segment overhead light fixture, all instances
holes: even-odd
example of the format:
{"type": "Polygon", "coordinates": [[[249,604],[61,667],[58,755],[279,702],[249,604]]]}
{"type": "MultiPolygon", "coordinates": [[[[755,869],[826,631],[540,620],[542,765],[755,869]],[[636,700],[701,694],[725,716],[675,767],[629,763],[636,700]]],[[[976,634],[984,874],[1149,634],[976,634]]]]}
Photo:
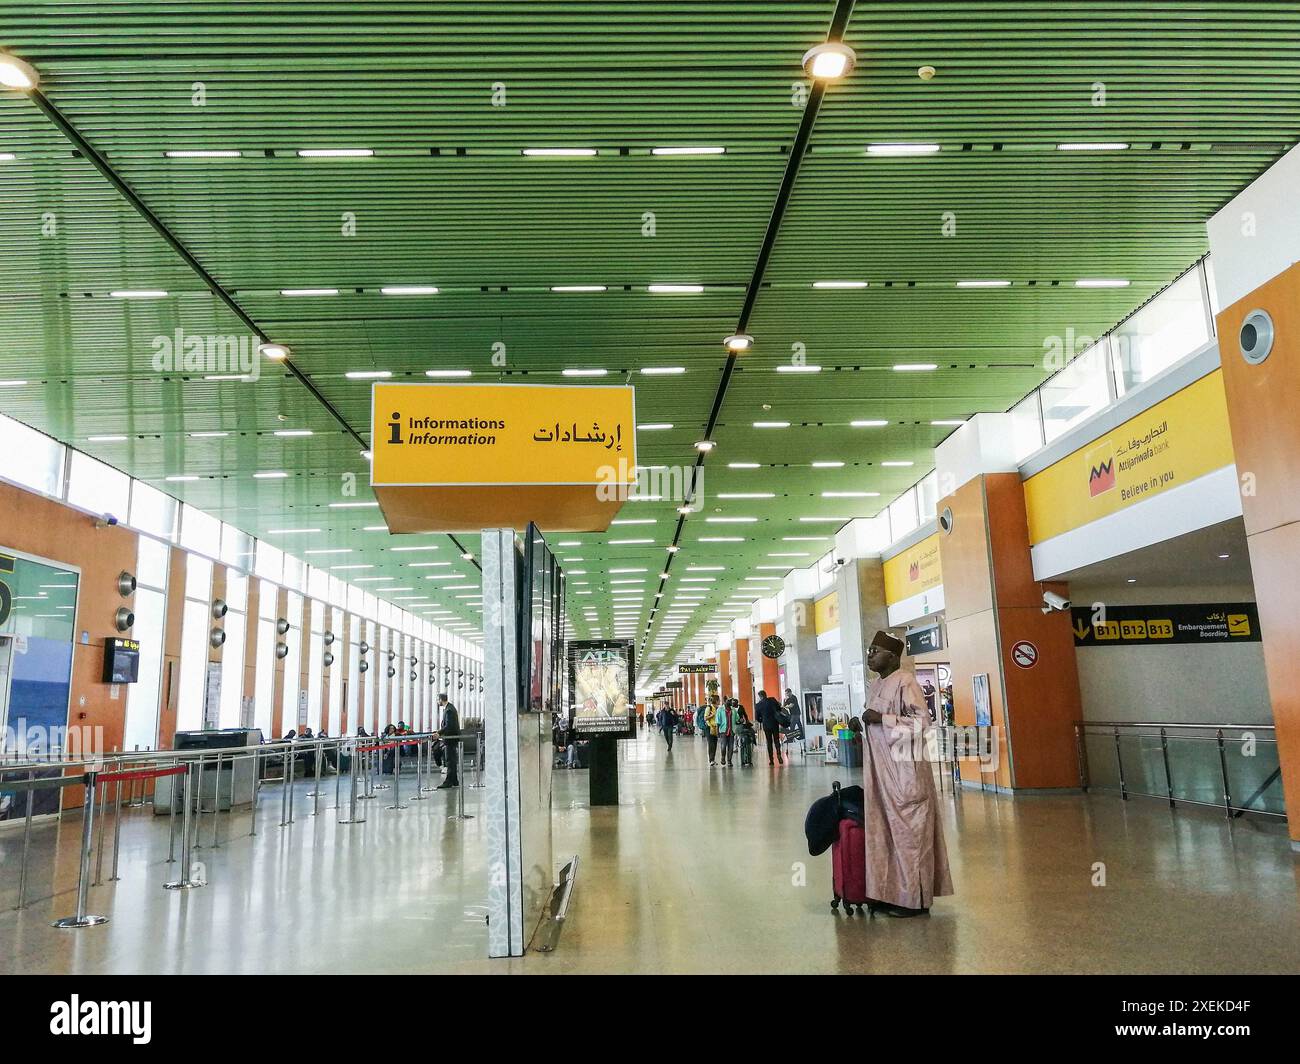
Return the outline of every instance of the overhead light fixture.
{"type": "Polygon", "coordinates": [[[592,148],[553,147],[551,148],[528,148],[522,149],[522,155],[532,157],[591,157],[597,155],[597,150],[592,148]]]}
{"type": "Polygon", "coordinates": [[[402,286],[385,286],[380,289],[381,294],[395,296],[410,296],[433,295],[439,294],[439,288],[435,286],[421,285],[404,285],[402,286]]]}
{"type": "Polygon", "coordinates": [[[642,375],[676,375],[686,373],[685,367],[646,367],[639,370],[642,375]]]}
{"type": "Polygon", "coordinates": [[[758,429],[780,429],[789,428],[791,423],[787,421],[756,421],[752,423],[752,427],[758,429]]]}
{"type": "Polygon", "coordinates": [[[551,286],[550,291],[556,293],[594,293],[607,291],[607,286],[603,285],[562,285],[558,286],[551,286]]]}
{"type": "Polygon", "coordinates": [[[931,363],[902,363],[893,365],[893,370],[897,372],[913,372],[932,371],[937,369],[937,364],[931,363]]]}
{"type": "Polygon", "coordinates": [[[114,290],[109,292],[109,297],[121,299],[155,299],[167,297],[169,293],[165,290],[159,289],[142,289],[138,290],[114,290]]]}
{"type": "Polygon", "coordinates": [[[270,343],[261,343],[258,347],[259,353],[270,360],[279,361],[286,360],[290,354],[290,348],[282,344],[270,343]]]}
{"type": "Polygon", "coordinates": [[[651,284],[646,287],[648,292],[659,294],[701,294],[704,290],[704,286],[700,284],[651,284]]]}
{"type": "Polygon", "coordinates": [[[312,534],[321,532],[321,528],[301,528],[297,529],[279,528],[267,529],[267,534],[277,535],[300,534],[312,534]]]}
{"type": "Polygon", "coordinates": [[[883,461],[879,464],[883,467],[910,467],[914,465],[914,461],[896,460],[892,460],[888,461],[883,461]]]}
{"type": "Polygon", "coordinates": [[[363,509],[378,508],[379,504],[377,501],[358,501],[356,502],[333,502],[328,504],[329,508],[340,509],[363,509]]]}
{"type": "Polygon", "coordinates": [[[1009,280],[995,279],[977,279],[973,280],[960,280],[956,282],[956,287],[961,288],[998,288],[1009,287],[1013,283],[1009,280]]]}
{"type": "Polygon", "coordinates": [[[18,387],[27,385],[29,381],[21,379],[8,379],[6,380],[0,380],[0,387],[18,387]]]}
{"type": "Polygon", "coordinates": [[[821,365],[803,364],[780,364],[776,366],[776,371],[780,373],[819,373],[822,369],[821,365]]]}
{"type": "Polygon", "coordinates": [[[329,148],[325,149],[301,149],[296,152],[298,157],[307,158],[349,158],[370,157],[374,155],[374,150],[366,148],[329,148]]]}
{"type": "Polygon", "coordinates": [[[163,478],[167,482],[172,483],[197,481],[201,478],[196,475],[169,475],[163,478]]]}
{"type": "Polygon", "coordinates": [[[1130,286],[1130,281],[1126,279],[1089,278],[1091,279],[1079,279],[1074,282],[1075,287],[1082,288],[1124,288],[1130,286]]]}
{"type": "Polygon", "coordinates": [[[826,498],[864,498],[879,497],[880,493],[876,492],[858,491],[825,491],[821,493],[821,497],[826,498]]]}
{"type": "Polygon", "coordinates": [[[930,425],[937,427],[952,427],[964,425],[966,422],[962,419],[939,419],[930,421],[930,425]]]}
{"type": "Polygon", "coordinates": [[[646,423],[635,426],[638,431],[653,431],[670,430],[675,426],[671,423],[646,423]]]}
{"type": "Polygon", "coordinates": [[[858,289],[867,288],[870,284],[866,281],[840,281],[828,280],[826,281],[816,281],[811,284],[814,289],[858,289]]]}
{"type": "Polygon", "coordinates": [[[727,349],[735,354],[749,350],[754,345],[754,339],[752,335],[745,333],[735,333],[724,338],[724,344],[727,349]]]}
{"type": "Polygon", "coordinates": [[[313,431],[308,429],[286,429],[282,430],[275,430],[273,434],[277,437],[287,438],[298,437],[308,437],[313,435],[313,431]]]}
{"type": "Polygon", "coordinates": [[[867,146],[867,154],[875,156],[910,156],[934,154],[941,150],[940,145],[935,143],[874,143],[867,146]]]}
{"type": "Polygon", "coordinates": [[[811,463],[812,468],[841,468],[845,465],[845,461],[833,460],[826,461],[815,461],[811,463]]]}
{"type": "Polygon", "coordinates": [[[1128,149],[1130,145],[1126,142],[1068,142],[1058,143],[1057,149],[1061,151],[1119,151],[1128,149]]]}
{"type": "Polygon", "coordinates": [[[387,370],[374,370],[370,371],[349,371],[345,372],[345,378],[358,380],[367,379],[384,379],[392,377],[392,372],[387,370]]]}
{"type": "Polygon", "coordinates": [[[279,479],[288,477],[288,473],[284,471],[267,471],[263,472],[256,472],[252,475],[254,479],[279,479]]]}
{"type": "Polygon", "coordinates": [[[39,76],[33,67],[25,61],[6,53],[0,53],[0,86],[21,91],[29,91],[35,89],[39,84],[39,76]]]}
{"type": "Polygon", "coordinates": [[[225,431],[198,431],[188,433],[188,437],[197,439],[204,438],[222,438],[226,437],[230,434],[225,431]]]}
{"type": "Polygon", "coordinates": [[[123,442],[127,440],[129,436],[117,434],[105,434],[101,435],[91,435],[86,438],[88,442],[123,442]]]}
{"type": "Polygon", "coordinates": [[[735,469],[754,469],[761,468],[761,464],[752,462],[728,462],[728,468],[735,469]]]}
{"type": "Polygon", "coordinates": [[[671,554],[674,554],[680,551],[680,547],[676,545],[670,545],[666,547],[666,551],[671,554]]]}
{"type": "Polygon", "coordinates": [[[856,65],[856,54],[853,49],[842,42],[824,42],[811,48],[802,57],[802,66],[808,76],[816,80],[833,80],[849,75],[856,65]]]}
{"type": "Polygon", "coordinates": [[[651,149],[651,154],[657,156],[723,155],[726,150],[724,146],[672,146],[668,147],[655,147],[651,149]]]}
{"type": "Polygon", "coordinates": [[[281,295],[287,297],[333,296],[339,294],[339,289],[335,288],[303,288],[301,289],[284,289],[279,291],[281,295]]]}
{"type": "Polygon", "coordinates": [[[719,493],[715,497],[721,500],[767,499],[775,498],[775,494],[770,492],[743,492],[739,493],[719,493]]]}
{"type": "Polygon", "coordinates": [[[426,376],[432,378],[467,378],[472,376],[472,371],[467,369],[432,369],[424,371],[426,376]]]}
{"type": "Polygon", "coordinates": [[[706,453],[712,451],[716,446],[716,442],[709,440],[702,440],[696,442],[694,445],[696,450],[706,453]]]}
{"type": "Polygon", "coordinates": [[[562,375],[568,377],[597,377],[607,375],[608,370],[601,368],[566,368],[562,370],[562,375]]]}

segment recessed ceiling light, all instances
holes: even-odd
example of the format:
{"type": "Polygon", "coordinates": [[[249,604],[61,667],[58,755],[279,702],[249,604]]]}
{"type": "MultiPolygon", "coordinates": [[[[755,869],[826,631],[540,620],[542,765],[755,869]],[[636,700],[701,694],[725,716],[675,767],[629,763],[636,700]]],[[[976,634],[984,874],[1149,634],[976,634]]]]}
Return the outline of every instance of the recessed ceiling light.
{"type": "Polygon", "coordinates": [[[770,492],[744,492],[740,493],[720,493],[716,495],[716,499],[725,500],[758,499],[770,499],[775,497],[775,494],[770,492]]]}
{"type": "Polygon", "coordinates": [[[522,149],[522,155],[532,157],[591,157],[597,155],[597,150],[593,148],[550,147],[548,148],[528,148],[522,149]]]}
{"type": "Polygon", "coordinates": [[[124,299],[154,299],[167,297],[169,293],[165,290],[159,289],[142,289],[138,290],[114,290],[109,292],[109,297],[124,299]]]}
{"type": "Polygon", "coordinates": [[[644,424],[638,424],[636,427],[638,431],[652,431],[669,430],[674,427],[672,423],[648,423],[644,424]]]}
{"type": "Polygon", "coordinates": [[[1102,278],[1086,278],[1084,279],[1079,279],[1074,282],[1075,287],[1084,288],[1124,288],[1130,285],[1130,280],[1116,278],[1112,279],[1102,278]]]}
{"type": "Polygon", "coordinates": [[[864,498],[879,497],[880,493],[876,492],[858,491],[825,491],[821,493],[821,497],[826,498],[864,498]]]}
{"type": "Polygon", "coordinates": [[[848,75],[853,70],[856,63],[856,54],[852,48],[842,42],[835,41],[822,43],[809,49],[802,58],[802,65],[808,77],[819,80],[832,80],[848,75]]]}
{"type": "Polygon", "coordinates": [[[787,421],[757,421],[752,423],[752,427],[759,429],[778,429],[789,428],[791,423],[787,421]]]}
{"type": "MultiPolygon", "coordinates": [[[[393,552],[410,552],[438,550],[439,546],[435,544],[426,544],[422,545],[395,546],[388,549],[393,552]]],[[[438,564],[448,564],[446,563],[435,563],[438,564]]]]}
{"type": "Polygon", "coordinates": [[[821,365],[801,364],[780,364],[775,367],[777,372],[786,373],[819,373],[822,369],[821,365]]]}
{"type": "Polygon", "coordinates": [[[754,469],[761,468],[761,463],[741,462],[728,462],[728,468],[735,469],[754,469]]]}
{"type": "Polygon", "coordinates": [[[334,502],[328,504],[329,508],[340,509],[361,509],[378,508],[379,504],[377,501],[360,501],[358,502],[334,502]]]}
{"type": "Polygon", "coordinates": [[[816,289],[861,289],[869,286],[867,281],[845,281],[827,280],[825,281],[816,281],[812,283],[812,287],[816,289]]]}
{"type": "Polygon", "coordinates": [[[318,548],[316,549],[309,549],[304,551],[304,556],[327,555],[351,553],[353,548],[318,548]]]}
{"type": "Polygon", "coordinates": [[[1135,583],[1137,582],[1136,578],[1130,578],[1126,581],[1129,583],[1135,583]]]}
{"type": "Polygon", "coordinates": [[[1126,142],[1068,142],[1058,143],[1057,149],[1061,151],[1119,151],[1128,149],[1130,145],[1126,142]]]}
{"type": "Polygon", "coordinates": [[[888,461],[883,461],[879,464],[883,467],[909,467],[915,464],[913,461],[897,460],[892,460],[888,461]]]}
{"type": "Polygon", "coordinates": [[[439,294],[439,288],[435,286],[421,285],[404,285],[400,286],[385,286],[380,288],[381,295],[410,296],[433,295],[439,294]]]}
{"type": "Polygon", "coordinates": [[[5,380],[0,380],[0,387],[17,387],[28,385],[28,380],[13,379],[9,379],[5,380]]]}
{"type": "Polygon", "coordinates": [[[296,153],[300,158],[350,158],[369,157],[374,155],[374,150],[366,148],[326,148],[322,149],[300,149],[296,153]]]}
{"type": "Polygon", "coordinates": [[[964,419],[937,419],[930,422],[931,426],[941,427],[960,426],[966,423],[964,419]]]}
{"type": "Polygon", "coordinates": [[[284,471],[267,471],[263,472],[257,472],[252,475],[256,479],[275,479],[286,478],[289,474],[284,471]]]}
{"type": "Polygon", "coordinates": [[[1219,559],[1227,559],[1231,556],[1228,553],[1218,554],[1219,559]]]}
{"type": "Polygon", "coordinates": [[[756,523],[759,518],[750,516],[711,516],[706,518],[706,523],[756,523]]]}
{"type": "Polygon", "coordinates": [[[199,481],[200,477],[196,475],[169,475],[163,478],[169,483],[199,481]]]}
{"type": "Polygon", "coordinates": [[[639,370],[642,375],[676,375],[686,373],[685,367],[646,367],[639,370]]]}
{"type": "Polygon", "coordinates": [[[349,371],[345,372],[345,378],[357,380],[372,379],[386,379],[392,377],[392,372],[387,370],[373,370],[369,371],[349,371]]]}
{"type": "Polygon", "coordinates": [[[740,353],[748,350],[754,345],[754,339],[752,335],[745,333],[735,333],[724,338],[724,346],[730,351],[734,353],[740,353]]]}
{"type": "Polygon", "coordinates": [[[18,58],[8,54],[0,53],[0,86],[7,88],[22,90],[30,90],[36,88],[39,83],[39,77],[33,66],[18,58]]]}
{"type": "Polygon", "coordinates": [[[595,377],[607,375],[608,370],[601,368],[566,368],[562,370],[562,375],[569,377],[595,377]]]}
{"type": "Polygon", "coordinates": [[[884,427],[890,423],[886,420],[855,420],[850,422],[850,426],[855,428],[872,427],[884,427]]]}
{"type": "Polygon", "coordinates": [[[667,147],[654,147],[650,150],[652,155],[661,156],[705,155],[724,155],[726,150],[724,146],[669,146],[667,147]]]}
{"type": "Polygon", "coordinates": [[[271,360],[278,361],[282,361],[288,358],[290,354],[290,349],[286,346],[282,344],[270,343],[263,343],[258,346],[259,353],[271,360]]]}
{"type": "MultiPolygon", "coordinates": [[[[374,564],[355,563],[351,564],[329,566],[330,571],[368,570],[374,568],[374,564]]],[[[408,589],[381,589],[386,592],[396,590],[410,590],[408,589]]]]}
{"type": "Polygon", "coordinates": [[[716,442],[709,440],[702,440],[695,443],[695,449],[702,452],[708,452],[712,450],[716,447],[716,442]]]}
{"type": "Polygon", "coordinates": [[[275,535],[304,534],[321,533],[321,528],[303,528],[293,529],[283,528],[281,529],[269,529],[266,534],[275,535]]]}
{"type": "Polygon", "coordinates": [[[465,369],[433,369],[424,371],[426,376],[432,378],[466,378],[472,376],[472,371],[465,369]]]}
{"type": "Polygon", "coordinates": [[[607,286],[603,285],[564,285],[562,286],[551,286],[550,291],[556,293],[588,293],[603,292],[607,291],[607,286]]]}
{"type": "Polygon", "coordinates": [[[895,143],[877,143],[869,144],[866,149],[867,154],[875,156],[910,156],[934,154],[940,151],[940,145],[935,143],[910,143],[899,142],[895,143]]]}
{"type": "Polygon", "coordinates": [[[102,434],[100,435],[91,435],[86,437],[88,442],[97,442],[101,443],[110,442],[123,442],[127,440],[129,436],[117,434],[102,434]]]}
{"type": "Polygon", "coordinates": [[[652,544],[655,540],[648,538],[637,538],[633,539],[612,539],[607,541],[607,545],[639,545],[652,544]]]}
{"type": "Polygon", "coordinates": [[[562,541],[557,544],[558,547],[578,547],[582,546],[581,541],[562,541]]]}
{"type": "Polygon", "coordinates": [[[666,547],[666,551],[671,554],[674,554],[680,551],[680,547],[676,545],[670,545],[666,547]]]}
{"type": "Polygon", "coordinates": [[[960,280],[956,282],[956,287],[961,288],[1002,288],[1011,286],[1012,282],[1008,280],[994,279],[977,279],[973,280],[960,280]]]}
{"type": "Polygon", "coordinates": [[[333,296],[339,294],[339,289],[335,288],[303,288],[301,289],[286,289],[280,290],[281,296],[290,297],[333,296]]]}
{"type": "Polygon", "coordinates": [[[704,290],[704,286],[700,284],[649,284],[647,290],[652,293],[661,294],[701,294],[704,290]]]}
{"type": "Polygon", "coordinates": [[[832,460],[830,461],[815,461],[810,464],[814,468],[840,468],[844,466],[846,462],[832,460]]]}
{"type": "Polygon", "coordinates": [[[308,437],[313,435],[313,431],[308,429],[287,429],[283,430],[275,430],[273,434],[277,437],[287,438],[296,437],[308,437]]]}
{"type": "Polygon", "coordinates": [[[937,369],[937,364],[931,363],[902,363],[893,365],[893,370],[897,372],[910,372],[931,371],[937,369]]]}

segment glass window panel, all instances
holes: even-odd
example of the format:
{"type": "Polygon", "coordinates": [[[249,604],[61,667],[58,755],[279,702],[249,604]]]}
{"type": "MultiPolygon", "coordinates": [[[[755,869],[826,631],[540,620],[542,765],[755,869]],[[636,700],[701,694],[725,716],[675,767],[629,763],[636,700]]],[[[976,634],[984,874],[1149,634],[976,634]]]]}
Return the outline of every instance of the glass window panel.
{"type": "Polygon", "coordinates": [[[324,600],[328,597],[329,589],[329,574],[324,570],[314,566],[308,568],[307,592],[313,599],[324,600]]]}
{"type": "Polygon", "coordinates": [[[278,549],[263,541],[258,540],[255,550],[256,574],[261,578],[279,583],[283,578],[283,553],[278,549]]]}
{"type": "Polygon", "coordinates": [[[0,416],[0,476],[37,492],[57,498],[61,496],[64,453],[64,446],[51,438],[8,417],[0,416]]]}
{"type": "Polygon", "coordinates": [[[265,579],[259,582],[258,607],[259,618],[275,620],[278,616],[278,586],[265,579]]]}
{"type": "Polygon", "coordinates": [[[917,493],[920,519],[922,523],[931,520],[936,516],[937,504],[939,496],[937,470],[935,470],[922,479],[917,486],[917,493]]]}
{"type": "Polygon", "coordinates": [[[910,489],[889,505],[890,526],[892,541],[896,541],[917,528],[919,524],[916,494],[915,489],[910,489]]]}
{"type": "Polygon", "coordinates": [[[68,502],[97,515],[111,514],[123,521],[127,520],[129,512],[130,478],[125,474],[79,451],[72,451],[69,475],[68,502]]]}
{"type": "Polygon", "coordinates": [[[243,612],[229,612],[224,619],[224,629],[227,637],[222,649],[222,677],[219,718],[221,728],[236,728],[242,725],[242,701],[244,681],[244,666],[246,631],[246,620],[243,612]]]}
{"type": "Polygon", "coordinates": [[[174,540],[179,506],[177,500],[156,488],[137,480],[132,485],[129,525],[137,529],[168,540],[174,540]]]}
{"type": "MultiPolygon", "coordinates": [[[[130,636],[140,643],[138,680],[127,686],[126,717],[123,741],[124,749],[157,749],[166,600],[164,591],[138,587],[132,602],[136,620],[130,636]]],[[[140,546],[154,542],[141,536],[140,546]]]]}
{"type": "Polygon", "coordinates": [[[1109,372],[1106,359],[1107,344],[1104,339],[1083,352],[1072,362],[1042,385],[1040,389],[1045,439],[1049,443],[1070,429],[1110,403],[1109,372]]]}
{"type": "Polygon", "coordinates": [[[1112,351],[1119,394],[1125,394],[1149,380],[1182,358],[1204,345],[1209,339],[1200,271],[1193,269],[1176,281],[1118,327],[1112,335],[1112,351]]]}
{"type": "Polygon", "coordinates": [[[256,657],[254,726],[260,729],[265,740],[273,738],[272,731],[274,711],[273,702],[276,634],[274,620],[261,617],[258,622],[256,657]]]}
{"type": "Polygon", "coordinates": [[[142,535],[138,540],[138,547],[136,575],[138,585],[162,590],[166,590],[170,560],[170,549],[168,545],[142,535]]]}
{"type": "Polygon", "coordinates": [[[301,596],[291,591],[288,596],[287,618],[291,626],[290,630],[283,638],[287,645],[288,652],[284,660],[284,673],[281,728],[279,739],[291,729],[298,729],[300,721],[298,709],[301,684],[301,657],[304,634],[301,627],[303,612],[301,596]]]}
{"type": "Polygon", "coordinates": [[[291,555],[284,554],[283,585],[300,593],[304,591],[304,563],[291,555]]]}
{"type": "Polygon", "coordinates": [[[1208,255],[1203,261],[1203,265],[1208,292],[1212,318],[1218,315],[1220,308],[1217,291],[1215,285],[1215,278],[1212,258],[1208,255]]]}
{"type": "Polygon", "coordinates": [[[203,726],[209,644],[210,614],[207,602],[186,598],[182,622],[181,654],[176,725],[178,731],[200,730],[203,726]]]}
{"type": "Polygon", "coordinates": [[[220,559],[228,565],[247,571],[253,568],[255,560],[254,542],[251,536],[224,522],[221,526],[221,542],[220,559]]]}
{"type": "Polygon", "coordinates": [[[226,588],[225,599],[230,610],[241,612],[245,611],[247,607],[248,587],[248,577],[235,571],[228,569],[226,575],[226,588]]]}
{"type": "Polygon", "coordinates": [[[189,550],[201,553],[210,558],[220,557],[221,521],[187,504],[183,504],[180,534],[180,544],[189,550]]]}
{"type": "Polygon", "coordinates": [[[184,592],[186,598],[200,601],[207,604],[211,594],[213,563],[205,557],[195,554],[186,554],[186,581],[184,592]]]}
{"type": "Polygon", "coordinates": [[[1011,408],[1011,422],[1016,461],[1021,462],[1044,446],[1042,421],[1039,406],[1039,394],[1037,390],[1011,408]]]}

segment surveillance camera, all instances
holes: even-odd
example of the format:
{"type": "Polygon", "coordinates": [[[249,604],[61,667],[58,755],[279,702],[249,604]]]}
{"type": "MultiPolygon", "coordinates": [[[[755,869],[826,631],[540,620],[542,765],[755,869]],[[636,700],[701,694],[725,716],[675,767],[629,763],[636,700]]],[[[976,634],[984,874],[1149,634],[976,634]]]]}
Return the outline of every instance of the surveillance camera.
{"type": "Polygon", "coordinates": [[[116,526],[119,522],[118,518],[109,512],[95,519],[94,524],[95,528],[100,528],[108,526],[116,526]]]}
{"type": "Polygon", "coordinates": [[[1050,591],[1045,591],[1042,596],[1045,608],[1042,612],[1047,613],[1054,611],[1068,611],[1071,607],[1071,603],[1069,599],[1050,591]]]}

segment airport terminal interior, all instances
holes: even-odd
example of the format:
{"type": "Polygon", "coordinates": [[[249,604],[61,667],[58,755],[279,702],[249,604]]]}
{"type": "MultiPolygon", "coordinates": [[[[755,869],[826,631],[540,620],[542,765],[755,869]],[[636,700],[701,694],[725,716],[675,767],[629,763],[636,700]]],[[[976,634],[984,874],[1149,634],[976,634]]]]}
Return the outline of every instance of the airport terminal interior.
{"type": "Polygon", "coordinates": [[[1297,974],[1300,959],[1300,563],[1300,4],[634,0],[76,3],[6,0],[0,6],[0,971],[9,974],[1297,974]]]}

